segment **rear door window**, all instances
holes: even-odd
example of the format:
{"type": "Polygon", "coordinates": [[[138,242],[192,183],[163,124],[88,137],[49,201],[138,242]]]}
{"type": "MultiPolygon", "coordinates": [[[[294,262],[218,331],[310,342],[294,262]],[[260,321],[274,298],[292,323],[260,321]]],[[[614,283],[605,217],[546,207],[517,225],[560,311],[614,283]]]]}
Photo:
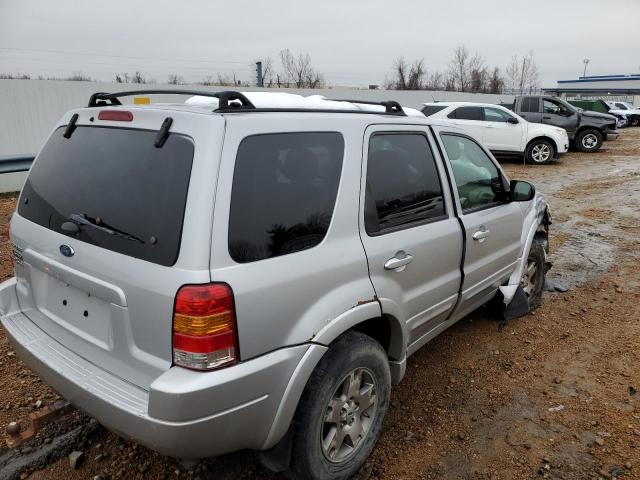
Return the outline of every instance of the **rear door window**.
{"type": "Polygon", "coordinates": [[[448,115],[449,118],[465,120],[470,120],[483,121],[483,112],[481,107],[465,106],[464,107],[460,107],[455,110],[448,115]]]}
{"type": "Polygon", "coordinates": [[[244,139],[238,148],[233,179],[230,210],[228,239],[230,257],[239,264],[285,255],[312,248],[323,240],[328,230],[334,209],[340,178],[344,153],[344,141],[342,135],[336,132],[301,132],[297,133],[267,134],[251,136],[244,139]]]}
{"type": "Polygon", "coordinates": [[[365,230],[371,236],[445,218],[446,214],[444,204],[442,187],[434,157],[426,137],[418,133],[385,133],[371,136],[367,165],[367,174],[365,200],[365,230]]]}
{"type": "Polygon", "coordinates": [[[539,97],[523,97],[521,104],[521,111],[528,113],[539,113],[539,97]]]}
{"type": "Polygon", "coordinates": [[[178,258],[186,201],[195,146],[189,137],[171,133],[162,148],[156,148],[153,143],[158,132],[132,129],[79,126],[68,140],[63,135],[65,126],[57,129],[43,148],[31,170],[22,192],[18,212],[22,216],[46,228],[112,251],[166,266],[173,265],[178,258]],[[76,233],[68,231],[74,224],[78,228],[76,233]]]}

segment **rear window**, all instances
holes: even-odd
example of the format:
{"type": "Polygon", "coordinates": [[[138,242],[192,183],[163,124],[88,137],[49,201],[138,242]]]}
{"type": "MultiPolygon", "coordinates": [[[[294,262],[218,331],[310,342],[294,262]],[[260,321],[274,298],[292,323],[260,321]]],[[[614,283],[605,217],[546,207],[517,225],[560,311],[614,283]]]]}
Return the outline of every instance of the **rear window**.
{"type": "Polygon", "coordinates": [[[460,107],[455,110],[448,115],[448,118],[467,120],[475,120],[479,121],[483,120],[483,113],[481,107],[465,106],[464,107],[460,107]]]}
{"type": "Polygon", "coordinates": [[[318,245],[325,237],[332,217],[341,173],[344,148],[344,140],[340,133],[332,132],[305,132],[301,133],[267,134],[247,137],[241,143],[238,149],[233,180],[229,224],[229,253],[233,260],[240,264],[284,255],[308,249],[318,245]]]}
{"type": "Polygon", "coordinates": [[[57,129],[44,147],[33,166],[23,189],[18,210],[21,216],[49,229],[106,249],[144,260],[167,266],[174,264],[178,256],[187,194],[195,145],[189,137],[171,133],[162,148],[156,148],[153,143],[157,132],[131,129],[78,126],[69,140],[63,137],[64,127],[57,129]],[[76,224],[77,233],[67,231],[76,224]]]}
{"type": "Polygon", "coordinates": [[[531,113],[539,113],[539,98],[535,97],[523,97],[521,104],[521,111],[531,113]]]}
{"type": "Polygon", "coordinates": [[[426,105],[421,111],[426,117],[430,116],[446,108],[446,106],[444,105],[426,105]]]}

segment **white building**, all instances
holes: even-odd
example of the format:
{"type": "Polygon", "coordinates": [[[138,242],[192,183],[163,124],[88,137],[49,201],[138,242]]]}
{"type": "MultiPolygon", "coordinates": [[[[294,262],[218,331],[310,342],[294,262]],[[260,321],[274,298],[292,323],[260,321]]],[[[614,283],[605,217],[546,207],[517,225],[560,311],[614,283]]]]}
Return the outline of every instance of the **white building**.
{"type": "Polygon", "coordinates": [[[558,80],[556,88],[543,89],[547,94],[555,94],[570,99],[587,99],[602,98],[606,100],[619,100],[632,102],[635,106],[640,106],[640,74],[633,74],[629,75],[614,75],[588,76],[580,77],[575,80],[558,80]]]}

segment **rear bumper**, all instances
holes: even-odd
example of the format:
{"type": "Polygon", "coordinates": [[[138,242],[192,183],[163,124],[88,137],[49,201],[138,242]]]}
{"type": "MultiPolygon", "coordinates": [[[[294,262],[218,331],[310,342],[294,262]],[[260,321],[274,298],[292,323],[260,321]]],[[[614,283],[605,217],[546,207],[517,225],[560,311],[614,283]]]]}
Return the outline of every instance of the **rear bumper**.
{"type": "Polygon", "coordinates": [[[303,359],[321,356],[326,347],[308,344],[282,349],[222,370],[204,373],[173,367],[154,381],[148,392],[104,370],[76,354],[51,338],[20,311],[15,293],[15,278],[0,284],[0,320],[20,358],[48,384],[77,407],[95,418],[106,427],[125,437],[136,441],[163,454],[178,458],[191,459],[208,457],[243,449],[262,449],[273,431],[285,431],[287,425],[275,425],[276,419],[287,422],[291,419],[280,412],[280,406],[303,359]]]}

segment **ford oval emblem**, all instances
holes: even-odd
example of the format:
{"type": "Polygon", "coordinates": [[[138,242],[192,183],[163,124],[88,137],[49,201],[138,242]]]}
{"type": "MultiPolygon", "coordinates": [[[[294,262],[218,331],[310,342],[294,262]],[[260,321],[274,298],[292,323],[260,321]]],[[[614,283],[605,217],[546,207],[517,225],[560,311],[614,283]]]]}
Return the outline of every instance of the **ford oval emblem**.
{"type": "Polygon", "coordinates": [[[72,257],[75,253],[74,249],[71,246],[64,244],[59,247],[61,254],[67,257],[72,257]]]}

